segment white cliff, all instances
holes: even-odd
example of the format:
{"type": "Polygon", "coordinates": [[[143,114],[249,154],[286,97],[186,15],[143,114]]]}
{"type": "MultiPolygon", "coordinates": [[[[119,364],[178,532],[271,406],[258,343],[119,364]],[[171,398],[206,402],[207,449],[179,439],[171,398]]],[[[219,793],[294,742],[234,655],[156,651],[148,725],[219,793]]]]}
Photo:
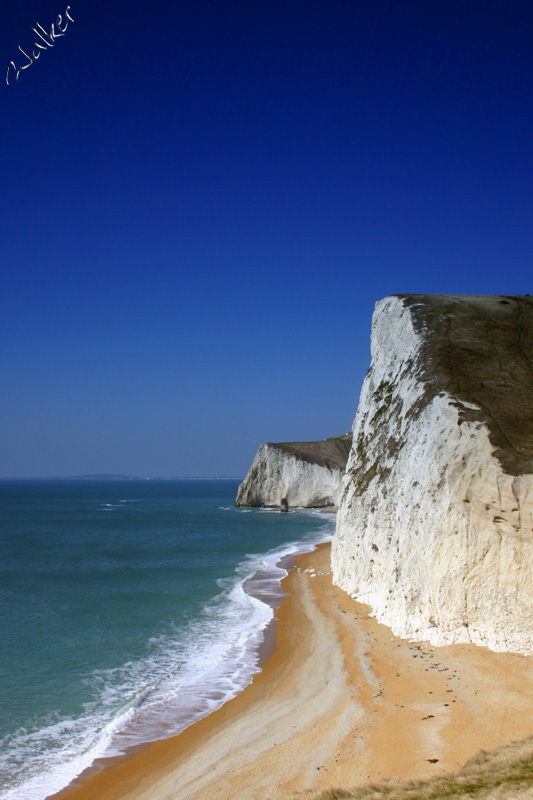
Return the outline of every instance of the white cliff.
{"type": "Polygon", "coordinates": [[[333,580],[358,600],[370,605],[376,617],[399,635],[438,644],[473,642],[495,650],[533,653],[533,297],[469,297],[409,295],[388,297],[377,304],[372,324],[372,363],[364,382],[353,428],[353,442],[346,469],[332,549],[333,580]]]}
{"type": "Polygon", "coordinates": [[[288,506],[319,507],[337,505],[340,495],[345,467],[351,443],[351,434],[315,442],[271,443],[263,444],[259,449],[245,479],[239,487],[236,506],[261,506],[280,507],[282,499],[287,498],[288,506]]]}

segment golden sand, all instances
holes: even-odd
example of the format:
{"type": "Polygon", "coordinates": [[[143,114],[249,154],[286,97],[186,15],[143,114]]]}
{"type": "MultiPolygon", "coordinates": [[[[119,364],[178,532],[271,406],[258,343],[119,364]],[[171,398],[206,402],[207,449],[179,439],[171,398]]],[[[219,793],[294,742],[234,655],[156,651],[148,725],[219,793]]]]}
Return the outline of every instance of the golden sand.
{"type": "Polygon", "coordinates": [[[112,763],[56,796],[64,800],[274,800],[296,791],[337,787],[344,788],[392,777],[428,778],[458,769],[480,749],[489,749],[533,734],[533,658],[514,654],[499,654],[469,644],[437,648],[400,639],[368,615],[369,611],[331,583],[329,545],[322,545],[316,552],[297,557],[295,568],[283,583],[288,595],[277,611],[276,648],[252,683],[241,694],[176,737],[147,746],[133,756],[112,763]]]}

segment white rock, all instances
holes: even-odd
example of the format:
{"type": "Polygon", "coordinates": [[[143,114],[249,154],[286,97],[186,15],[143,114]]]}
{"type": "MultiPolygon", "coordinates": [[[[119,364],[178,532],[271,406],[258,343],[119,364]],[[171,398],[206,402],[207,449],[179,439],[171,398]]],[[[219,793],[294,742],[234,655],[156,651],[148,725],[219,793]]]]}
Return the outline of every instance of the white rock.
{"type": "Polygon", "coordinates": [[[372,329],[372,364],[364,383],[353,429],[353,443],[346,469],[332,549],[333,581],[358,600],[370,604],[377,619],[391,627],[394,634],[439,645],[470,641],[498,651],[533,653],[533,474],[509,474],[503,469],[489,437],[492,432],[480,417],[478,405],[442,391],[428,399],[428,386],[424,371],[428,365],[424,346],[432,331],[421,332],[412,308],[400,297],[389,297],[377,304],[372,329]]]}
{"type": "Polygon", "coordinates": [[[282,499],[287,498],[289,507],[321,507],[337,505],[342,487],[342,479],[351,441],[351,434],[320,442],[264,444],[260,447],[245,479],[239,487],[236,502],[236,506],[264,506],[279,507],[282,499]]]}

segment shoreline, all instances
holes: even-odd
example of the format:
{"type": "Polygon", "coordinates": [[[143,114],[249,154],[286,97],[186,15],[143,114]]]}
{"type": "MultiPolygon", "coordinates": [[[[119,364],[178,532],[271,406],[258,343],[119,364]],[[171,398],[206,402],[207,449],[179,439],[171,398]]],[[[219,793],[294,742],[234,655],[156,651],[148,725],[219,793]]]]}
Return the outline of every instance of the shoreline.
{"type": "MultiPolygon", "coordinates": [[[[98,755],[77,775],[73,775],[69,782],[59,789],[55,789],[52,794],[40,795],[45,800],[58,796],[72,787],[84,783],[94,776],[116,764],[126,761],[154,744],[175,738],[192,726],[210,716],[241,693],[261,670],[265,662],[275,651],[276,625],[276,610],[287,595],[283,588],[283,582],[294,567],[295,560],[299,555],[310,553],[323,544],[331,541],[333,530],[329,524],[323,526],[312,536],[279,546],[257,557],[268,561],[255,568],[253,572],[237,583],[248,597],[258,600],[263,606],[269,608],[272,615],[264,628],[258,627],[254,637],[258,640],[247,648],[251,660],[255,662],[254,670],[246,683],[240,685],[232,696],[219,702],[213,709],[198,713],[172,732],[165,732],[160,736],[136,741],[117,747],[117,743],[128,734],[129,726],[114,735],[119,739],[113,739],[107,746],[106,751],[98,755]],[[325,536],[323,531],[330,531],[325,536]]],[[[245,560],[238,567],[245,565],[245,560]]]]}
{"type": "MultiPolygon", "coordinates": [[[[305,556],[324,546],[330,546],[331,536],[328,540],[303,541],[295,543],[299,550],[281,556],[275,567],[286,572],[284,578],[272,577],[268,571],[264,573],[261,569],[242,582],[242,587],[249,596],[259,600],[272,609],[274,615],[262,631],[262,639],[256,648],[258,672],[254,674],[250,683],[244,686],[238,693],[210,712],[188,724],[184,729],[173,735],[128,746],[125,751],[117,754],[99,756],[66,786],[43,799],[49,800],[70,796],[71,790],[85,787],[95,777],[123,763],[127,763],[147,749],[177,739],[200,723],[212,717],[227,704],[235,700],[242,692],[246,690],[261,672],[265,663],[274,654],[276,647],[277,609],[288,595],[283,586],[284,582],[295,567],[295,562],[301,555],[305,556]]],[[[336,513],[337,510],[321,509],[321,513],[336,513]]]]}
{"type": "Polygon", "coordinates": [[[509,653],[496,653],[471,645],[455,645],[439,648],[398,638],[368,614],[369,610],[331,584],[328,542],[313,551],[296,556],[294,568],[281,584],[287,594],[276,612],[275,647],[251,682],[241,693],[173,738],[147,745],[131,755],[114,760],[53,796],[58,800],[159,800],[172,797],[181,800],[259,800],[282,797],[307,789],[346,788],[386,778],[428,778],[441,776],[458,769],[481,749],[489,750],[533,733],[533,700],[525,687],[533,678],[533,658],[509,653]]]}

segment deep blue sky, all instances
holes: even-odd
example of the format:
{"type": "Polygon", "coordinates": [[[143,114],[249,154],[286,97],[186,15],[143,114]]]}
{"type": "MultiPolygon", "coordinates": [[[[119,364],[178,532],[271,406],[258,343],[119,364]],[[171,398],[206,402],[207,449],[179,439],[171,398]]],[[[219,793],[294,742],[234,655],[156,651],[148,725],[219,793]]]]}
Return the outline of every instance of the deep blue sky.
{"type": "Polygon", "coordinates": [[[394,292],[524,294],[532,291],[533,217],[533,5],[530,1],[404,0],[193,2],[70,0],[71,22],[64,36],[6,88],[4,78],[8,62],[25,63],[16,45],[30,52],[35,20],[47,29],[67,5],[61,0],[21,0],[3,5],[0,38],[1,185],[0,398],[0,476],[50,476],[100,472],[159,476],[244,475],[260,442],[323,438],[350,430],[369,357],[370,322],[375,301],[394,292]]]}

